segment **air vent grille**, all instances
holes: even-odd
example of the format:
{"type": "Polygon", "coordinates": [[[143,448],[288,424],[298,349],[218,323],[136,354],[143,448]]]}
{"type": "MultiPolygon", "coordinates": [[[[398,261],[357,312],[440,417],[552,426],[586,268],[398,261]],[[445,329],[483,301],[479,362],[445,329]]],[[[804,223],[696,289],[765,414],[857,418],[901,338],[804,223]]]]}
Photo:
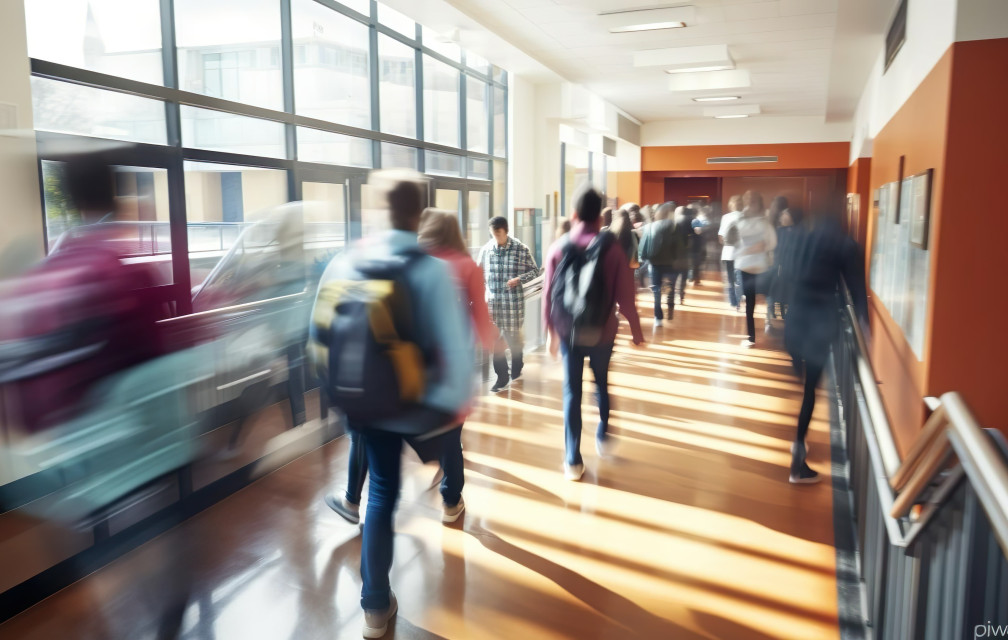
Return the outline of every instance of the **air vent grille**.
{"type": "Polygon", "coordinates": [[[737,157],[711,157],[707,158],[707,164],[722,164],[745,163],[775,163],[779,160],[778,156],[739,156],[737,157]]]}

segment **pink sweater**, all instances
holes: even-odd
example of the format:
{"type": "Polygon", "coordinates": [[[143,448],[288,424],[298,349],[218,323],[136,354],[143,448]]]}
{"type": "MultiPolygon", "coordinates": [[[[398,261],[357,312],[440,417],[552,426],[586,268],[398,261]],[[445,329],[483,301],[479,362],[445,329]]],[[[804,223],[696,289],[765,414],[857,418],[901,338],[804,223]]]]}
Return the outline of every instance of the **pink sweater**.
{"type": "Polygon", "coordinates": [[[431,255],[448,263],[450,267],[455,280],[456,286],[460,293],[460,298],[467,307],[471,317],[473,328],[479,341],[485,349],[492,350],[499,333],[490,318],[488,309],[485,299],[485,289],[483,272],[469,255],[459,251],[448,249],[430,251],[431,255]]]}

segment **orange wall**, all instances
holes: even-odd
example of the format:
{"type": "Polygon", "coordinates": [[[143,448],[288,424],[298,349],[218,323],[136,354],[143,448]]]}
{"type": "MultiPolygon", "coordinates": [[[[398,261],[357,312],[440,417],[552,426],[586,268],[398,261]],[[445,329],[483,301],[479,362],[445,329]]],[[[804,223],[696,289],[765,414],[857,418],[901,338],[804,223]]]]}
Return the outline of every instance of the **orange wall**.
{"type": "Polygon", "coordinates": [[[940,267],[934,272],[931,361],[928,371],[928,393],[934,395],[953,390],[961,393],[982,426],[998,428],[1008,433],[1008,398],[1003,367],[1008,360],[1008,295],[1005,291],[1002,258],[1008,245],[1008,216],[1003,211],[1004,184],[1008,173],[1008,124],[1005,120],[1008,98],[1008,39],[955,43],[951,61],[951,98],[941,206],[931,227],[940,267]]]}
{"type": "MultiPolygon", "coordinates": [[[[933,167],[932,199],[941,203],[945,178],[945,149],[949,112],[949,92],[951,87],[952,59],[950,48],[913,94],[875,138],[870,172],[872,192],[882,185],[899,179],[899,161],[901,155],[905,157],[904,175],[912,175],[933,167]]],[[[927,368],[933,337],[929,321],[925,330],[923,360],[917,359],[903,333],[879,300],[870,291],[873,329],[872,361],[881,384],[881,391],[899,448],[905,453],[916,437],[925,417],[923,398],[927,393],[927,368]]],[[[934,306],[933,276],[940,257],[937,251],[937,233],[930,239],[932,272],[928,319],[934,306]]],[[[932,229],[936,229],[940,223],[942,207],[935,206],[932,211],[932,229]]],[[[872,219],[868,231],[869,239],[874,232],[872,219]]]]}
{"type": "Polygon", "coordinates": [[[852,228],[847,229],[863,249],[867,243],[867,225],[872,212],[873,205],[871,185],[871,158],[858,158],[850,167],[848,173],[847,193],[859,195],[859,202],[856,220],[851,220],[852,228]]]}
{"type": "Polygon", "coordinates": [[[619,205],[631,202],[643,205],[641,194],[641,173],[637,171],[619,171],[617,179],[617,196],[619,205]]]}
{"type": "Polygon", "coordinates": [[[832,143],[810,143],[742,145],[666,146],[642,148],[642,171],[684,171],[688,170],[719,171],[744,171],[748,172],[772,169],[847,169],[849,159],[849,142],[832,143]],[[756,163],[724,165],[707,165],[707,158],[722,156],[778,156],[779,161],[775,163],[756,163]]]}

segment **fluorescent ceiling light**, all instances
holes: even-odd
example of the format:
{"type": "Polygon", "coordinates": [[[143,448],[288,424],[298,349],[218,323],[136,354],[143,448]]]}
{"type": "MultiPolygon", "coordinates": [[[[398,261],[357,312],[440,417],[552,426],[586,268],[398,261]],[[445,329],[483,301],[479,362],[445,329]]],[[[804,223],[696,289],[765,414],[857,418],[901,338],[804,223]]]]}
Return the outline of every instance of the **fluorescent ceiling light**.
{"type": "Polygon", "coordinates": [[[719,119],[726,119],[743,118],[747,118],[750,116],[747,114],[734,114],[730,115],[723,115],[713,116],[714,118],[719,119]]]}
{"type": "Polygon", "coordinates": [[[740,99],[740,96],[722,96],[720,97],[713,97],[693,98],[693,101],[698,102],[719,102],[736,100],[740,99]]]}
{"type": "Polygon", "coordinates": [[[721,44],[647,50],[635,52],[633,56],[634,67],[649,67],[658,66],[663,67],[669,72],[704,70],[711,70],[730,69],[734,68],[734,61],[729,52],[727,45],[721,44]]]}
{"type": "Polygon", "coordinates": [[[674,69],[666,69],[666,72],[670,74],[683,73],[706,72],[711,71],[717,71],[733,69],[735,65],[716,65],[712,66],[703,66],[674,69]]]}
{"type": "Polygon", "coordinates": [[[669,90],[679,92],[703,92],[707,93],[734,89],[747,88],[751,86],[751,78],[748,70],[733,69],[729,70],[687,74],[673,74],[669,76],[669,90]]]}
{"type": "Polygon", "coordinates": [[[761,112],[759,104],[732,104],[734,105],[714,106],[705,106],[702,111],[704,116],[711,117],[728,116],[732,117],[742,115],[755,115],[761,112]]]}
{"type": "Polygon", "coordinates": [[[677,7],[643,8],[600,13],[599,18],[610,33],[628,33],[653,30],[659,30],[685,27],[687,24],[695,21],[695,6],[679,6],[677,7]]]}

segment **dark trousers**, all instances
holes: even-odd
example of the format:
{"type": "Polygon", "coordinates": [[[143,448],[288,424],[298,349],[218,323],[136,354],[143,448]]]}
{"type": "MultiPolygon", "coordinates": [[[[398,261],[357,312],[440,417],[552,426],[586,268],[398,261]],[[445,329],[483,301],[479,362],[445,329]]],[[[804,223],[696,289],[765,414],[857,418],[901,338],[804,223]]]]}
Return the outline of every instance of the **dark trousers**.
{"type": "Polygon", "coordinates": [[[748,338],[750,342],[755,342],[755,335],[756,337],[754,316],[756,301],[756,286],[757,274],[741,271],[742,279],[743,293],[746,299],[746,319],[748,338]]]}
{"type": "MultiPolygon", "coordinates": [[[[461,430],[463,425],[459,423],[458,428],[445,435],[444,449],[439,458],[440,464],[444,474],[440,488],[440,493],[445,504],[453,506],[459,502],[464,484],[464,462],[461,441],[461,430]]],[[[358,431],[349,431],[350,443],[347,486],[345,495],[347,500],[355,504],[360,504],[363,487],[368,471],[368,460],[364,443],[364,436],[358,431]]]]}
{"type": "Polygon", "coordinates": [[[815,406],[816,390],[825,368],[824,364],[806,361],[804,368],[804,391],[803,400],[799,415],[797,434],[796,438],[799,443],[805,441],[815,406]]]}
{"type": "Polygon", "coordinates": [[[305,392],[304,358],[303,347],[300,343],[287,346],[286,353],[288,364],[288,378],[287,387],[292,415],[292,426],[298,426],[305,423],[306,416],[304,396],[305,392]]]}
{"type": "Polygon", "coordinates": [[[730,305],[738,308],[739,302],[738,289],[736,283],[736,272],[734,266],[734,260],[722,260],[727,280],[727,288],[730,305]]]}
{"type": "Polygon", "coordinates": [[[580,448],[582,425],[581,407],[584,361],[587,357],[594,375],[596,384],[596,397],[600,414],[600,420],[596,432],[596,438],[605,438],[607,434],[610,409],[610,400],[608,390],[608,370],[614,343],[605,343],[590,347],[572,346],[562,341],[561,346],[564,368],[563,402],[565,429],[565,462],[570,465],[582,463],[580,448]]]}
{"type": "Polygon", "coordinates": [[[523,342],[521,331],[510,331],[502,330],[495,348],[493,360],[494,370],[499,380],[504,381],[519,376],[523,368],[523,342]],[[509,376],[507,360],[505,354],[505,345],[511,352],[511,368],[509,376]]]}
{"type": "Polygon", "coordinates": [[[674,312],[676,283],[682,277],[685,283],[685,274],[675,270],[672,266],[655,265],[651,263],[650,267],[651,289],[654,296],[654,318],[660,320],[665,318],[662,309],[662,290],[665,279],[670,281],[670,289],[666,301],[668,307],[670,320],[673,316],[674,312]]]}
{"type": "Polygon", "coordinates": [[[361,606],[365,609],[384,609],[389,606],[390,572],[393,556],[393,518],[399,495],[401,480],[401,457],[403,438],[397,434],[382,432],[370,432],[363,442],[371,478],[366,518],[364,523],[361,556],[361,569],[362,585],[361,606]]]}

